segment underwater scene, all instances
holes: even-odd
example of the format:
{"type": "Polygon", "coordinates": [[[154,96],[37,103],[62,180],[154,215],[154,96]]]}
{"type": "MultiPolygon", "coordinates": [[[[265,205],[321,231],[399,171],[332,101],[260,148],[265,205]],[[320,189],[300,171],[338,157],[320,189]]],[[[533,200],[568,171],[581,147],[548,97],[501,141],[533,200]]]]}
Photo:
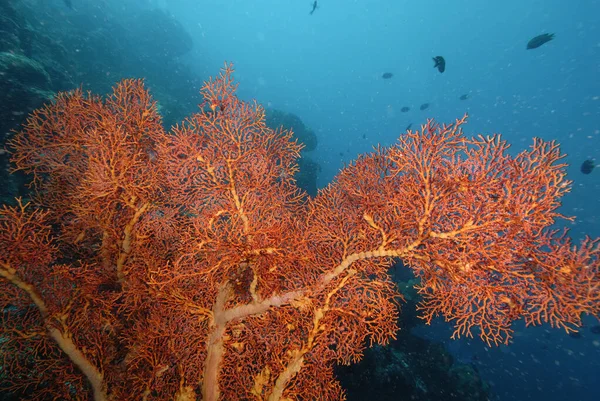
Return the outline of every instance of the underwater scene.
{"type": "Polygon", "coordinates": [[[600,0],[565,1],[379,0],[0,0],[0,400],[153,401],[310,401],[317,400],[382,401],[596,401],[600,399],[600,16],[600,0]]]}

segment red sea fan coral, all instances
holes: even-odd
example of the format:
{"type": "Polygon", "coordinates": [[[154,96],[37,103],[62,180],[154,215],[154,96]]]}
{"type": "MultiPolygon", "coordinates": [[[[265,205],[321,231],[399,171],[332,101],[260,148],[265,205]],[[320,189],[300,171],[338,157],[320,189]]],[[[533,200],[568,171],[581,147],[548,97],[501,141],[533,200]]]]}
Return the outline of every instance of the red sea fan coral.
{"type": "Polygon", "coordinates": [[[16,169],[32,174],[34,196],[30,204],[0,209],[0,304],[3,309],[1,353],[6,388],[32,392],[34,399],[107,400],[338,400],[344,394],[333,373],[333,364],[359,361],[366,346],[386,343],[395,335],[401,297],[386,271],[398,257],[420,278],[422,316],[428,321],[440,313],[456,326],[455,336],[477,334],[490,345],[508,341],[513,321],[523,318],[529,324],[548,322],[569,331],[580,325],[583,312],[597,315],[600,303],[598,241],[589,239],[575,247],[564,234],[548,230],[558,215],[559,198],[570,188],[556,143],[535,140],[531,148],[512,158],[500,136],[468,138],[461,131],[466,118],[441,126],[429,120],[421,129],[402,136],[397,144],[359,157],[313,199],[300,192],[293,179],[301,146],[291,139],[291,133],[267,128],[262,107],[236,98],[231,66],[227,64],[219,76],[203,85],[203,109],[166,134],[155,105],[140,80],[123,80],[106,100],[78,91],[58,95],[56,101],[35,112],[9,145],[16,169]]]}

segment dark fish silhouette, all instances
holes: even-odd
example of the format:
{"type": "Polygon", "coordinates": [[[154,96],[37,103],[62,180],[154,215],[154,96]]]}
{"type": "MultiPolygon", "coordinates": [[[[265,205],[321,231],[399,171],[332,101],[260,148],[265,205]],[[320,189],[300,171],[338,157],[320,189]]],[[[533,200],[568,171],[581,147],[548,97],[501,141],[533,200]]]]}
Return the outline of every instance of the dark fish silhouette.
{"type": "Polygon", "coordinates": [[[309,14],[312,15],[318,7],[317,2],[317,0],[315,0],[312,5],[312,9],[309,14]]]}
{"type": "Polygon", "coordinates": [[[437,68],[440,73],[443,73],[445,70],[446,63],[444,58],[441,56],[437,56],[433,58],[434,63],[434,68],[437,68]]]}
{"type": "Polygon", "coordinates": [[[421,105],[420,108],[421,111],[425,110],[429,107],[429,103],[425,103],[421,105]]]}
{"type": "Polygon", "coordinates": [[[72,0],[64,0],[65,5],[70,9],[73,9],[72,0]]]}
{"type": "Polygon", "coordinates": [[[470,97],[469,96],[468,94],[464,94],[460,96],[459,99],[462,100],[466,100],[470,97]]]}
{"type": "Polygon", "coordinates": [[[411,130],[409,129],[412,127],[413,123],[411,123],[405,128],[405,131],[411,130]]]}
{"type": "Polygon", "coordinates": [[[401,108],[401,112],[408,112],[410,109],[410,107],[405,107],[407,106],[401,108]]]}
{"type": "Polygon", "coordinates": [[[550,34],[544,33],[546,34],[539,35],[530,40],[527,45],[526,49],[533,49],[537,48],[550,41],[554,38],[554,33],[550,34]]]}
{"type": "Polygon", "coordinates": [[[584,174],[589,174],[591,173],[595,166],[595,164],[593,160],[589,159],[583,162],[580,168],[581,172],[584,174]]]}
{"type": "Polygon", "coordinates": [[[393,73],[387,72],[382,75],[383,80],[384,79],[389,79],[393,77],[393,73]]]}
{"type": "Polygon", "coordinates": [[[596,326],[592,326],[590,330],[592,332],[590,333],[596,334],[600,334],[600,325],[594,325],[596,326]]]}

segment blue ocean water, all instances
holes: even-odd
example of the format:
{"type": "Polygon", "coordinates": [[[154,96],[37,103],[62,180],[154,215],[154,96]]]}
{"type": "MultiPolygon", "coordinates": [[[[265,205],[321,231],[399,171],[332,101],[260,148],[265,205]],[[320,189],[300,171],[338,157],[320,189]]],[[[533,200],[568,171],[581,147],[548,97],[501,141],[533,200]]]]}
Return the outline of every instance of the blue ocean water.
{"type": "MultiPolygon", "coordinates": [[[[512,145],[515,153],[531,145],[533,137],[560,141],[573,189],[564,199],[562,212],[577,219],[563,223],[575,239],[600,236],[600,167],[585,175],[579,169],[585,159],[600,161],[600,1],[518,0],[491,1],[319,0],[313,13],[311,0],[51,0],[45,1],[23,0],[37,15],[39,21],[61,21],[72,26],[81,22],[83,30],[116,24],[128,25],[128,19],[142,10],[162,9],[177,20],[193,40],[189,51],[166,56],[158,50],[145,55],[148,59],[175,58],[190,71],[184,88],[169,94],[174,98],[186,96],[206,79],[216,74],[226,61],[234,63],[240,96],[296,115],[318,135],[318,147],[307,154],[321,164],[317,185],[323,188],[345,164],[376,145],[391,145],[411,123],[415,129],[429,118],[450,123],[468,113],[467,134],[501,133],[512,145]],[[535,49],[526,50],[529,39],[544,33],[556,34],[553,40],[535,49]],[[433,68],[432,57],[444,56],[447,69],[442,73],[433,68]],[[383,73],[392,73],[393,77],[384,80],[383,73]]],[[[477,339],[450,340],[451,328],[441,320],[419,328],[417,334],[444,343],[460,361],[472,364],[492,387],[492,398],[498,400],[600,400],[600,335],[590,331],[598,322],[590,317],[577,337],[546,326],[529,328],[516,325],[514,338],[508,346],[490,348],[477,339]]],[[[161,68],[150,61],[129,69],[147,78],[150,88],[161,68]]],[[[115,81],[124,74],[98,69],[104,80],[115,81]]],[[[79,53],[90,45],[67,43],[69,50],[79,53]]],[[[90,65],[100,61],[90,56],[82,60],[90,65]]],[[[116,30],[106,29],[106,35],[120,35],[116,30]]]]}

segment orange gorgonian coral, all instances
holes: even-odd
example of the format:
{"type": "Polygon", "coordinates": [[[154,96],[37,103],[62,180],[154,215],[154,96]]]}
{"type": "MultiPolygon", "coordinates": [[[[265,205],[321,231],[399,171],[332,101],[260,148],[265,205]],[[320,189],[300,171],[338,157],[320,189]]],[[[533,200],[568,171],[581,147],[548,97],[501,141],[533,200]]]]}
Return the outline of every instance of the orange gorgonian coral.
{"type": "Polygon", "coordinates": [[[500,136],[466,138],[462,131],[466,117],[444,126],[429,121],[418,130],[404,134],[395,145],[359,157],[314,198],[307,197],[293,181],[301,146],[291,139],[291,133],[266,128],[263,107],[237,99],[230,64],[220,75],[204,84],[202,109],[166,134],[156,106],[140,80],[122,80],[106,100],[80,91],[59,94],[54,102],[35,112],[8,145],[16,168],[32,175],[33,200],[0,210],[0,305],[2,309],[0,352],[6,387],[32,394],[33,399],[97,400],[339,400],[344,394],[333,373],[333,364],[358,361],[367,345],[386,342],[395,335],[400,295],[386,270],[400,258],[419,277],[422,315],[427,321],[440,314],[456,326],[455,336],[477,334],[490,345],[508,341],[513,320],[524,319],[529,324],[549,323],[569,331],[580,325],[583,312],[598,316],[600,302],[598,240],[587,239],[575,247],[564,233],[550,230],[562,195],[570,189],[557,143],[535,140],[531,148],[512,158],[500,136]]]}

